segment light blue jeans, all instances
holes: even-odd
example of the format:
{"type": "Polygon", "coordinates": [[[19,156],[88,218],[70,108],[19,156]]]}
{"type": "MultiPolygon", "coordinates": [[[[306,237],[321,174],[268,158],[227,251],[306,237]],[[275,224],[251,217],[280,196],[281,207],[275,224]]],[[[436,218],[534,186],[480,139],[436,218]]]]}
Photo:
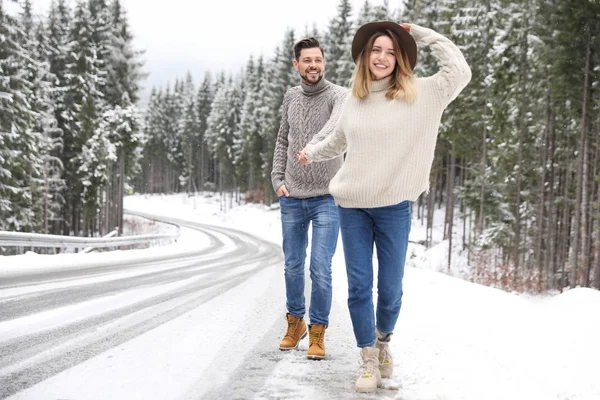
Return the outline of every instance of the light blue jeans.
{"type": "Polygon", "coordinates": [[[306,311],[304,291],[305,287],[305,264],[309,225],[312,221],[312,240],[309,270],[312,286],[309,312],[310,324],[321,324],[328,325],[332,299],[332,274],[331,270],[332,258],[336,248],[339,231],[339,218],[338,209],[330,195],[300,199],[282,196],[280,198],[284,258],[285,262],[286,304],[288,312],[297,317],[303,317],[306,311]]]}
{"type": "Polygon", "coordinates": [[[348,305],[358,347],[374,346],[376,340],[375,329],[385,334],[393,332],[398,318],[402,302],[402,283],[411,222],[410,201],[405,201],[395,205],[376,208],[340,208],[340,223],[348,281],[348,305]],[[374,273],[373,262],[373,247],[374,243],[377,250],[378,266],[377,307],[374,313],[373,296],[372,297],[374,273]]]}

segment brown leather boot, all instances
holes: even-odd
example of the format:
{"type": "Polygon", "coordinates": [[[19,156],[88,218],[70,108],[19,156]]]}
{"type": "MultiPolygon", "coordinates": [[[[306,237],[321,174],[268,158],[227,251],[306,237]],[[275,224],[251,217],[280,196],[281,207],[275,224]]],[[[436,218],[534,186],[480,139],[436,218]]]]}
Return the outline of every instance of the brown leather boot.
{"type": "Polygon", "coordinates": [[[326,326],[322,324],[314,324],[310,326],[309,335],[309,339],[310,343],[307,355],[307,358],[312,359],[321,359],[325,358],[325,346],[324,341],[326,326]]]}
{"type": "Polygon", "coordinates": [[[288,324],[287,331],[285,336],[282,340],[279,346],[280,350],[289,350],[298,348],[299,343],[307,334],[307,330],[305,321],[301,318],[299,318],[287,312],[286,317],[288,324]]]}

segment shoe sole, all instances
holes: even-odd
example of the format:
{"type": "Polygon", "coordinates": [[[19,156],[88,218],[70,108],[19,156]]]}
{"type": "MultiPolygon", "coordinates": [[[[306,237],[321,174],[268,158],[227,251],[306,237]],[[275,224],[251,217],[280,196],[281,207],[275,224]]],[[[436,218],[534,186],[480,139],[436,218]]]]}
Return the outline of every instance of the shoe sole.
{"type": "Polygon", "coordinates": [[[307,355],[307,358],[313,360],[320,360],[325,359],[325,356],[311,355],[307,355]]]}
{"type": "Polygon", "coordinates": [[[306,337],[308,332],[306,330],[304,333],[299,339],[295,347],[281,347],[281,346],[278,348],[282,351],[287,351],[297,349],[299,345],[300,341],[306,337]]]}
{"type": "Polygon", "coordinates": [[[360,388],[355,386],[355,390],[360,393],[370,393],[377,392],[379,385],[377,387],[373,388],[360,388]]]}

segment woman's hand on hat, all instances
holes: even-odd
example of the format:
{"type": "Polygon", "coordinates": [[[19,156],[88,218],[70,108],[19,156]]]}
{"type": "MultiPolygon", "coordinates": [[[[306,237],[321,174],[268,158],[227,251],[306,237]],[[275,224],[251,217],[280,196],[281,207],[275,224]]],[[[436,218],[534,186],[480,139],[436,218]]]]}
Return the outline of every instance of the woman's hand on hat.
{"type": "Polygon", "coordinates": [[[400,25],[408,32],[410,32],[411,26],[411,24],[404,23],[400,25]]]}

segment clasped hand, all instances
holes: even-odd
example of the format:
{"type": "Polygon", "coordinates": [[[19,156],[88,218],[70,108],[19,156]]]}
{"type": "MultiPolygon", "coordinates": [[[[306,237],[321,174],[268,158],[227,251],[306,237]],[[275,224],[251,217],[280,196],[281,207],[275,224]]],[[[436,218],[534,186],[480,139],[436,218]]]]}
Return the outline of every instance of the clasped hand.
{"type": "Polygon", "coordinates": [[[299,151],[296,155],[298,162],[303,165],[306,165],[310,163],[306,156],[306,151],[309,149],[310,145],[307,145],[303,150],[299,151]]]}

